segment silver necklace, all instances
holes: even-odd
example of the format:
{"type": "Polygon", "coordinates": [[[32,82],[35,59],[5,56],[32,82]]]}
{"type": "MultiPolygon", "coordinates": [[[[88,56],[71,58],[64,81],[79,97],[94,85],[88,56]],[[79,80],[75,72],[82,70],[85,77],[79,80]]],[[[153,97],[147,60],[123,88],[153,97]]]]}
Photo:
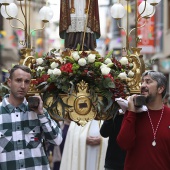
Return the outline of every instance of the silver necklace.
{"type": "Polygon", "coordinates": [[[164,106],[163,104],[162,112],[159,120],[157,124],[156,129],[155,130],[150,116],[149,110],[147,111],[148,113],[148,115],[152,129],[154,138],[152,144],[152,146],[156,146],[156,137],[157,131],[159,127],[161,121],[164,111],[164,106]]]}

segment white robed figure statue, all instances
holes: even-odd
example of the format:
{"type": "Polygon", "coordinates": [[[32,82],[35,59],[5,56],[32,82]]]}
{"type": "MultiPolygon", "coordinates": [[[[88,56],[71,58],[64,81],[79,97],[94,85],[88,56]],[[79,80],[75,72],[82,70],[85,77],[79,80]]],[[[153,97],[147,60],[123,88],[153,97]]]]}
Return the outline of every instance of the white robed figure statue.
{"type": "Polygon", "coordinates": [[[93,121],[88,122],[84,127],[80,126],[78,126],[75,122],[71,122],[70,127],[69,127],[66,139],[63,153],[60,168],[60,170],[104,170],[104,164],[106,151],[108,142],[108,138],[102,138],[100,135],[100,128],[103,121],[91,120],[93,121]],[[88,145],[88,137],[90,137],[90,140],[97,139],[95,138],[100,138],[100,142],[98,144],[94,145],[88,145]]]}

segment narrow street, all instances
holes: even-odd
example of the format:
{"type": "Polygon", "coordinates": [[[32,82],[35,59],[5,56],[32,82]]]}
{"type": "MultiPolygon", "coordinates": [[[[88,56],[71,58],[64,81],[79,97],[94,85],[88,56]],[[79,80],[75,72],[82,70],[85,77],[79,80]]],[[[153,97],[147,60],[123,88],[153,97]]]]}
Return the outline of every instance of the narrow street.
{"type": "Polygon", "coordinates": [[[5,76],[2,72],[3,69],[7,69],[7,70],[11,68],[12,66],[12,64],[17,64],[19,60],[19,57],[14,53],[15,52],[11,50],[13,49],[3,49],[2,52],[2,57],[0,63],[0,70],[1,68],[0,73],[0,83],[4,81],[5,77],[3,77],[8,75],[6,74],[5,76]]]}

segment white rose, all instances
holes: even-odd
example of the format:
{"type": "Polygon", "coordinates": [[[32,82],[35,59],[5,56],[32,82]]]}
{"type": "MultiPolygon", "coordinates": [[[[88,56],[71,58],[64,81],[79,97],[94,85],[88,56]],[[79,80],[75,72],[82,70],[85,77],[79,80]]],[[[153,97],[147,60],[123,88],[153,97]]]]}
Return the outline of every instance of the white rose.
{"type": "Polygon", "coordinates": [[[76,62],[80,57],[77,51],[75,51],[72,53],[72,57],[73,57],[76,62]]]}
{"type": "Polygon", "coordinates": [[[132,72],[131,69],[128,73],[128,77],[132,78],[134,76],[134,72],[132,72]]]}
{"type": "Polygon", "coordinates": [[[59,64],[55,62],[52,62],[50,66],[52,69],[53,69],[59,66],[59,64]]]}
{"type": "Polygon", "coordinates": [[[56,68],[53,70],[53,74],[56,75],[61,75],[61,70],[56,68]]]}
{"type": "Polygon", "coordinates": [[[95,61],[96,55],[94,54],[89,54],[87,58],[89,63],[93,63],[95,61]]]}
{"type": "Polygon", "coordinates": [[[107,65],[102,63],[102,66],[101,64],[100,69],[107,67],[107,65]]]}
{"type": "Polygon", "coordinates": [[[41,72],[44,68],[44,67],[38,66],[37,69],[38,72],[40,70],[41,72]]]}
{"type": "Polygon", "coordinates": [[[53,51],[55,52],[51,52],[56,56],[60,56],[60,53],[57,51],[53,51]]]}
{"type": "Polygon", "coordinates": [[[103,62],[106,64],[112,63],[112,60],[109,58],[108,58],[103,62]]]}
{"type": "Polygon", "coordinates": [[[127,65],[128,64],[128,60],[127,57],[123,57],[118,61],[123,65],[127,65]]]}
{"type": "Polygon", "coordinates": [[[61,65],[63,62],[63,58],[61,57],[56,57],[56,59],[60,61],[61,65]]]}
{"type": "Polygon", "coordinates": [[[85,66],[87,63],[85,59],[83,58],[82,58],[78,60],[78,64],[81,66],[85,66]]]}
{"type": "Polygon", "coordinates": [[[40,65],[45,61],[41,58],[37,58],[39,59],[36,59],[36,63],[39,65],[40,65]]]}
{"type": "Polygon", "coordinates": [[[52,69],[48,69],[47,74],[49,75],[53,74],[53,70],[52,69]]]}
{"type": "Polygon", "coordinates": [[[101,67],[101,71],[102,75],[108,75],[110,73],[111,69],[107,67],[103,67],[102,69],[101,67]]]}
{"type": "Polygon", "coordinates": [[[126,79],[127,77],[126,73],[124,72],[121,73],[117,76],[121,79],[126,79]]]}

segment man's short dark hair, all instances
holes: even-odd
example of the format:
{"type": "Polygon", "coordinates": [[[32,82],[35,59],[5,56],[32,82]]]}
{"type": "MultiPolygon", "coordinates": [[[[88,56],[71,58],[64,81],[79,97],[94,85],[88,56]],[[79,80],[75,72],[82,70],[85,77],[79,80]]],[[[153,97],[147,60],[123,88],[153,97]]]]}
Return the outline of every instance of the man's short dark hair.
{"type": "Polygon", "coordinates": [[[31,71],[27,66],[23,65],[15,65],[10,71],[9,79],[10,78],[11,80],[14,72],[15,71],[18,69],[20,69],[26,72],[31,74],[31,71]]]}

